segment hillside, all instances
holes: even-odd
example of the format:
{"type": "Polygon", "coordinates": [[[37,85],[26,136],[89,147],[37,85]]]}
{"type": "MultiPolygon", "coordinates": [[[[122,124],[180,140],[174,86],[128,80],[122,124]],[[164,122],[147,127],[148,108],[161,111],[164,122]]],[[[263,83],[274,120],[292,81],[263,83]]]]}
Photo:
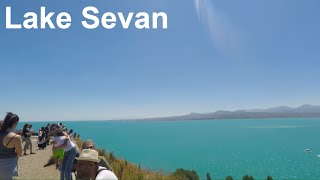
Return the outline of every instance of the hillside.
{"type": "Polygon", "coordinates": [[[211,120],[218,119],[237,119],[270,118],[313,118],[320,117],[320,106],[307,105],[303,105],[298,107],[294,108],[286,106],[282,106],[265,109],[261,109],[243,110],[230,111],[220,110],[215,112],[209,113],[191,113],[186,115],[167,117],[153,118],[149,118],[145,120],[201,120],[205,119],[208,120],[213,119],[211,120]]]}

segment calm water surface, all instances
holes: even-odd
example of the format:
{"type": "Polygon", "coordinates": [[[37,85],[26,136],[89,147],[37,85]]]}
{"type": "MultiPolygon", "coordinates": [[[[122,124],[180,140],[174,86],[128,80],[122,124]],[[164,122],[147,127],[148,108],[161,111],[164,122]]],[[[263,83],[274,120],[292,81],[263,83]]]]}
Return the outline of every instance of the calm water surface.
{"type": "MultiPolygon", "coordinates": [[[[266,119],[244,120],[221,120],[167,121],[98,121],[64,122],[67,126],[80,133],[82,139],[92,138],[99,147],[105,148],[109,151],[113,151],[116,155],[149,169],[167,172],[171,172],[178,168],[195,169],[201,177],[204,178],[208,171],[213,179],[221,179],[231,174],[234,178],[240,179],[243,175],[248,174],[253,176],[257,179],[265,179],[267,175],[271,175],[276,179],[320,179],[320,158],[316,156],[320,153],[320,118],[318,119],[266,119]],[[304,153],[305,148],[310,148],[313,153],[304,153]]],[[[37,128],[47,123],[33,122],[34,127],[37,128]]]]}

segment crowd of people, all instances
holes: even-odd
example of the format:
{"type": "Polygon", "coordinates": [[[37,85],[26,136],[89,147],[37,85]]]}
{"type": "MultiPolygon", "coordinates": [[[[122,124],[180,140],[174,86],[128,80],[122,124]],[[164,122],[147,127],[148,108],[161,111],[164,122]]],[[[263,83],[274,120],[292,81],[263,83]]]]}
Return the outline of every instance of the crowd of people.
{"type": "MultiPolygon", "coordinates": [[[[48,145],[52,144],[52,151],[53,155],[52,157],[56,159],[56,169],[60,171],[60,180],[72,180],[72,172],[77,179],[87,179],[100,180],[104,179],[113,180],[117,180],[116,175],[112,172],[112,168],[104,157],[99,155],[92,140],[85,141],[80,148],[76,144],[73,139],[73,131],[72,129],[68,132],[67,128],[61,123],[57,124],[49,124],[45,127],[41,127],[38,132],[38,149],[45,149],[48,145]]],[[[0,180],[12,180],[14,176],[18,176],[18,158],[23,155],[28,155],[26,150],[30,149],[30,154],[34,154],[32,144],[31,137],[34,133],[31,124],[25,124],[21,131],[15,131],[15,130],[19,122],[19,117],[15,114],[8,112],[4,120],[0,122],[0,180]],[[22,141],[26,142],[22,150],[22,141]]]]}

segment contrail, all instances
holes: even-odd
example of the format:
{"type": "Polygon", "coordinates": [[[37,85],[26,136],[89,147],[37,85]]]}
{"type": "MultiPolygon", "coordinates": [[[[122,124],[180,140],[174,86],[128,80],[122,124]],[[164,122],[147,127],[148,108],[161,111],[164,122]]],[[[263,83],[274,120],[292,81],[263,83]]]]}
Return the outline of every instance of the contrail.
{"type": "Polygon", "coordinates": [[[195,5],[195,9],[200,22],[204,25],[210,35],[211,38],[215,47],[216,48],[223,52],[227,53],[231,53],[238,49],[239,48],[239,44],[238,39],[239,37],[235,30],[229,21],[224,14],[216,10],[211,1],[212,0],[194,0],[195,5]]]}
{"type": "Polygon", "coordinates": [[[200,17],[200,9],[199,11],[200,3],[199,5],[200,1],[201,0],[194,0],[195,4],[195,6],[198,17],[200,17]]]}

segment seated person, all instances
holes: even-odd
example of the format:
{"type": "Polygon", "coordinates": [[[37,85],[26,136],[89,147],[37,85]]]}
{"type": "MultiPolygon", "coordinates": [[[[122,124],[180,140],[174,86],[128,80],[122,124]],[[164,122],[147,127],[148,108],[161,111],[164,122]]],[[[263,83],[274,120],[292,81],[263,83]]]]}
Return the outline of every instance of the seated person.
{"type": "Polygon", "coordinates": [[[47,145],[47,140],[43,134],[42,136],[38,136],[38,142],[37,142],[39,150],[40,149],[45,149],[47,145]]]}
{"type": "MultiPolygon", "coordinates": [[[[92,149],[97,151],[94,144],[93,140],[89,139],[87,140],[82,144],[82,149],[80,150],[88,149],[92,149]]],[[[104,156],[99,156],[100,162],[99,161],[99,166],[104,167],[109,170],[112,171],[112,169],[108,162],[104,156]]]]}
{"type": "Polygon", "coordinates": [[[83,179],[102,180],[118,180],[118,179],[112,171],[108,170],[105,168],[98,165],[100,161],[97,151],[90,149],[84,149],[78,158],[76,158],[78,162],[77,163],[77,179],[83,179]]]}

